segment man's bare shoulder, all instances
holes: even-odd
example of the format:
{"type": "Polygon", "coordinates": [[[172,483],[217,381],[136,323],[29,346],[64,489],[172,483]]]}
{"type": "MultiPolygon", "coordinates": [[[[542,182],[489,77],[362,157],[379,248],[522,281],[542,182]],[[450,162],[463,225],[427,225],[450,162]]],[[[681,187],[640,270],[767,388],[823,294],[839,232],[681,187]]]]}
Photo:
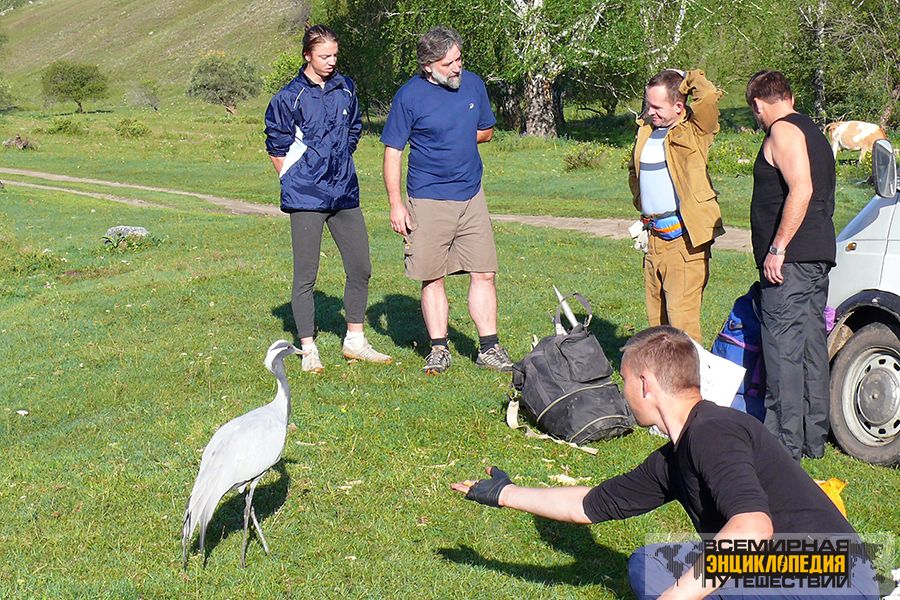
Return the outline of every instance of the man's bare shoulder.
{"type": "Polygon", "coordinates": [[[796,125],[784,119],[777,121],[770,126],[769,135],[770,138],[778,138],[782,139],[794,136],[802,136],[802,130],[796,125]]]}

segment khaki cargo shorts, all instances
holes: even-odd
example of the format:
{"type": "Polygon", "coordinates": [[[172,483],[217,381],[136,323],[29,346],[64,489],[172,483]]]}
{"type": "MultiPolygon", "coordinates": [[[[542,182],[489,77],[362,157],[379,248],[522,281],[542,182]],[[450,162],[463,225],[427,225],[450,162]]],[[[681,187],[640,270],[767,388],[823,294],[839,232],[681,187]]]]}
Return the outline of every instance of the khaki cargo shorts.
{"type": "Polygon", "coordinates": [[[405,243],[405,275],[411,279],[423,281],[435,280],[450,274],[473,272],[497,272],[498,265],[492,229],[483,189],[479,189],[478,193],[470,200],[460,201],[408,198],[407,206],[413,225],[405,243]]]}

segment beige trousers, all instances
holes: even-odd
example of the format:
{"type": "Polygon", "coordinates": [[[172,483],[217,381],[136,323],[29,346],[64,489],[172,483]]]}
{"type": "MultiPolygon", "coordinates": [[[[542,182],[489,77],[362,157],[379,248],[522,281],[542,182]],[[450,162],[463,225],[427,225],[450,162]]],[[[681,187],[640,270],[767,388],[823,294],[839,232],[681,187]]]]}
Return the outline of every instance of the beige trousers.
{"type": "Polygon", "coordinates": [[[695,249],[684,235],[674,240],[663,240],[651,232],[648,249],[643,264],[648,321],[650,326],[669,325],[683,330],[697,342],[701,342],[700,313],[703,293],[709,277],[710,243],[695,249]]]}

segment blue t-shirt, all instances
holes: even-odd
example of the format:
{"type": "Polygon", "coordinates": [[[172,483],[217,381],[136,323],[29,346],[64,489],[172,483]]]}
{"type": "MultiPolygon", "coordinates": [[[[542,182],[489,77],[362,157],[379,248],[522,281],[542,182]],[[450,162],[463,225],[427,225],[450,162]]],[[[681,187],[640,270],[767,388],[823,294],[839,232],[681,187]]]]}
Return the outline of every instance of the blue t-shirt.
{"type": "Polygon", "coordinates": [[[402,151],[408,142],[410,147],[408,162],[407,192],[410,197],[444,200],[468,200],[475,196],[480,187],[483,168],[477,146],[477,131],[491,128],[496,123],[483,81],[474,73],[462,70],[460,89],[454,90],[430,82],[419,76],[413,77],[400,88],[394,97],[381,140],[385,145],[402,151]]]}

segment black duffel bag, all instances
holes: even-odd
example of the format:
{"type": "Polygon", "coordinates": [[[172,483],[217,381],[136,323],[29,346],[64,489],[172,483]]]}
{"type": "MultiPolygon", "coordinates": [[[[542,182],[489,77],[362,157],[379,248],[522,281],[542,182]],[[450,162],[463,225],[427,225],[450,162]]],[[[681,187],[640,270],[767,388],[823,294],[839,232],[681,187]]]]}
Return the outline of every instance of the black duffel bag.
{"type": "MultiPolygon", "coordinates": [[[[577,294],[573,296],[589,311],[585,322],[575,325],[569,333],[545,337],[538,342],[534,349],[513,367],[512,385],[519,393],[518,400],[521,408],[538,429],[558,439],[576,444],[613,438],[629,433],[634,425],[634,419],[618,387],[611,378],[613,370],[596,337],[586,329],[592,317],[590,306],[584,298],[577,294]]],[[[560,321],[558,307],[556,323],[560,321]]]]}

